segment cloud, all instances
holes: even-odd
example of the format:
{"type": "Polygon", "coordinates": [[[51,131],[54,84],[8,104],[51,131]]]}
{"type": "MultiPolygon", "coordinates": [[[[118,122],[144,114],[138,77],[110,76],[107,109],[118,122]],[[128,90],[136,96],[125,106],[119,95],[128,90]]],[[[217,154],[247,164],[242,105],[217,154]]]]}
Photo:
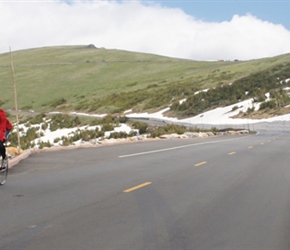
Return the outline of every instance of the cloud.
{"type": "Polygon", "coordinates": [[[242,16],[234,15],[231,20],[218,23],[202,21],[186,14],[179,8],[166,8],[152,2],[146,4],[140,1],[125,1],[121,2],[104,0],[100,1],[74,1],[69,4],[62,1],[0,2],[0,22],[1,26],[0,33],[1,40],[0,53],[8,52],[10,46],[15,50],[38,47],[61,45],[79,45],[94,44],[98,47],[112,48],[157,54],[167,56],[197,60],[217,60],[221,59],[228,60],[238,59],[243,60],[273,56],[290,52],[290,31],[281,25],[277,25],[260,19],[250,14],[242,16]]]}

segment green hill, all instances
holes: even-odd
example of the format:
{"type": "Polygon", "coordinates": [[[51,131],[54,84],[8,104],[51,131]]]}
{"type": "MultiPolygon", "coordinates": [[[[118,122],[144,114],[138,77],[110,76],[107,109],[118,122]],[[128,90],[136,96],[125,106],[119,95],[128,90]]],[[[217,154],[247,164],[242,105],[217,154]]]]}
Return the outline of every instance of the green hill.
{"type": "MultiPolygon", "coordinates": [[[[179,100],[192,96],[196,91],[204,89],[236,82],[262,72],[271,71],[278,69],[278,73],[285,70],[290,64],[290,54],[257,60],[245,61],[235,61],[203,62],[172,58],[161,56],[117,50],[111,50],[89,46],[65,46],[61,47],[49,47],[17,51],[12,53],[18,97],[18,108],[24,110],[34,110],[39,112],[56,111],[78,111],[98,113],[119,113],[132,108],[136,111],[152,110],[167,106],[179,100]]],[[[14,95],[9,53],[0,54],[0,106],[5,109],[14,109],[14,95]]]]}

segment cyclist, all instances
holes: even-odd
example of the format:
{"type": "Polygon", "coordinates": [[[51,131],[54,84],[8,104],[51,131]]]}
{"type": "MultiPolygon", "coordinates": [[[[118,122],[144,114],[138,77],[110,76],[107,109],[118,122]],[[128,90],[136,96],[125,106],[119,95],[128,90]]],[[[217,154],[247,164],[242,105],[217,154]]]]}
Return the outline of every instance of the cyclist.
{"type": "Polygon", "coordinates": [[[6,155],[6,149],[4,144],[9,135],[10,132],[12,128],[12,125],[6,116],[6,112],[5,114],[4,110],[0,109],[0,153],[2,157],[3,160],[7,160],[6,155]]]}

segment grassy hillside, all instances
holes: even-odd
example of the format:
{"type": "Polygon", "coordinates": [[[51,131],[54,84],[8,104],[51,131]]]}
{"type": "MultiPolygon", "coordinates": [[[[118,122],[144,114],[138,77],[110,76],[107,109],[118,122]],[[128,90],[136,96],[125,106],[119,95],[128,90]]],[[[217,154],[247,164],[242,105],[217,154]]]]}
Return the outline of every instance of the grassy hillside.
{"type": "MultiPolygon", "coordinates": [[[[233,82],[259,72],[274,68],[280,65],[285,65],[290,62],[290,54],[258,60],[230,62],[202,62],[179,59],[147,54],[116,50],[109,50],[101,48],[92,48],[88,46],[65,46],[61,47],[47,47],[13,52],[13,60],[15,72],[18,96],[18,109],[27,110],[33,109],[40,112],[56,110],[67,111],[79,111],[99,113],[118,113],[134,107],[134,111],[151,110],[162,107],[181,99],[191,96],[195,91],[233,82]]],[[[14,108],[13,84],[10,63],[10,53],[0,54],[0,106],[5,109],[14,108]]]]}

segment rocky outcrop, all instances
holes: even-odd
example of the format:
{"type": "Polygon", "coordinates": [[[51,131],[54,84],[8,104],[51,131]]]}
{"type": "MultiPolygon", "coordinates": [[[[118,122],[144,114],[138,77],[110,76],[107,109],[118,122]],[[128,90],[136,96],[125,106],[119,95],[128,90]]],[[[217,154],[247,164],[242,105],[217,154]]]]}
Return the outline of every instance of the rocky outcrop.
{"type": "Polygon", "coordinates": [[[14,157],[19,155],[23,153],[23,150],[21,149],[19,149],[15,147],[6,147],[6,152],[8,156],[8,158],[14,158],[14,157]]]}
{"type": "Polygon", "coordinates": [[[187,132],[183,134],[180,135],[176,134],[167,134],[159,136],[159,138],[164,139],[171,139],[178,138],[182,139],[189,138],[194,138],[198,137],[203,138],[215,136],[224,135],[234,135],[247,134],[250,132],[247,130],[228,130],[230,131],[216,132],[187,132]]]}

